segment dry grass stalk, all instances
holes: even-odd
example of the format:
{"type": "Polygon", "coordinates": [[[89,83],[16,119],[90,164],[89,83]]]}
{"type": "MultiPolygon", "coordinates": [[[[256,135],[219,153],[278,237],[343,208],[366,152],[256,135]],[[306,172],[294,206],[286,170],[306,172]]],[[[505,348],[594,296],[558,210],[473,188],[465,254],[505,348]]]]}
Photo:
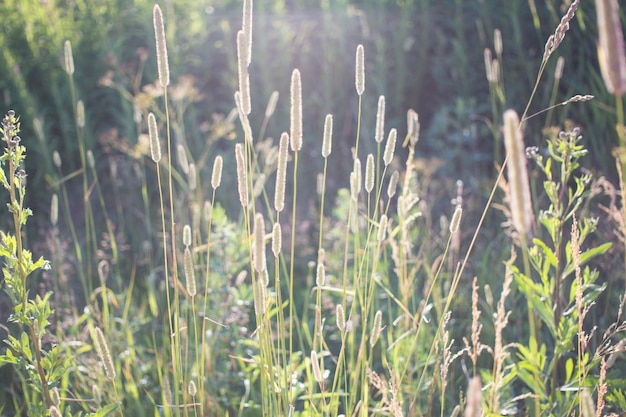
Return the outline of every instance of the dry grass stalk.
{"type": "Polygon", "coordinates": [[[504,141],[508,156],[507,170],[510,189],[510,206],[513,225],[519,234],[526,237],[532,235],[533,216],[531,198],[526,162],[526,157],[523,139],[520,129],[520,124],[518,114],[513,110],[507,110],[504,114],[504,141]]]}
{"type": "Polygon", "coordinates": [[[570,5],[567,12],[562,18],[553,35],[550,36],[547,41],[544,48],[544,53],[542,61],[545,62],[558,47],[564,39],[566,33],[569,29],[569,23],[573,18],[577,9],[579,4],[579,0],[574,0],[570,5]]]}
{"type": "Polygon", "coordinates": [[[617,96],[622,96],[626,91],[626,59],[623,33],[620,21],[620,14],[619,5],[617,0],[595,0],[596,7],[599,39],[598,44],[598,55],[602,77],[608,92],[617,96]]]}

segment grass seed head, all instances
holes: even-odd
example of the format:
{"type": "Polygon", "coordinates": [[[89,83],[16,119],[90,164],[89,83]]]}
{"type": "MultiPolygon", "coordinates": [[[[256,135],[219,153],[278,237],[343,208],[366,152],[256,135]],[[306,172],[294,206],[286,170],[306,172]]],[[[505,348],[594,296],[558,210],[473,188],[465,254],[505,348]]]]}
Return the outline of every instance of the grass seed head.
{"type": "Polygon", "coordinates": [[[374,177],[375,173],[374,172],[375,168],[374,163],[374,158],[373,154],[368,154],[366,162],[365,179],[365,189],[367,193],[371,193],[374,187],[374,183],[375,179],[374,177]]]}
{"type": "Polygon", "coordinates": [[[397,136],[397,130],[394,128],[392,128],[389,133],[383,156],[383,159],[385,166],[388,166],[392,160],[394,155],[397,136]]]}
{"type": "Polygon", "coordinates": [[[152,160],[156,163],[160,162],[161,156],[161,150],[157,126],[156,119],[152,111],[148,116],[148,125],[150,146],[151,156],[152,160]]]}
{"type": "Polygon", "coordinates": [[[161,9],[158,5],[155,5],[153,11],[153,23],[154,27],[156,48],[157,65],[159,81],[162,87],[168,86],[170,82],[169,66],[168,61],[168,56],[165,35],[164,24],[161,9]]]}
{"type": "Polygon", "coordinates": [[[68,75],[73,75],[75,70],[71,43],[70,40],[65,40],[64,45],[64,54],[65,70],[68,75]]]}
{"type": "Polygon", "coordinates": [[[356,55],[355,76],[355,84],[357,93],[360,97],[364,93],[365,85],[365,80],[364,57],[364,48],[362,44],[357,45],[356,55]]]}
{"type": "Polygon", "coordinates": [[[187,245],[184,251],[184,269],[186,289],[189,296],[193,298],[196,295],[197,291],[195,276],[193,261],[191,251],[187,245]]]}
{"type": "Polygon", "coordinates": [[[624,38],[620,18],[619,4],[617,0],[595,0],[598,26],[598,54],[602,76],[605,86],[610,93],[617,96],[622,96],[626,91],[626,56],[624,53],[624,38]]]}
{"type": "Polygon", "coordinates": [[[248,69],[248,59],[246,34],[240,30],[237,34],[238,77],[242,111],[247,115],[249,115],[251,111],[250,89],[250,85],[248,69]]]}
{"type": "Polygon", "coordinates": [[[291,76],[290,95],[290,131],[291,147],[292,151],[299,151],[302,146],[302,137],[303,133],[302,122],[302,92],[300,71],[298,69],[294,69],[291,76]]]}
{"type": "Polygon", "coordinates": [[[257,272],[261,273],[265,271],[266,267],[265,240],[265,227],[264,218],[261,213],[257,213],[255,217],[254,228],[254,260],[254,267],[257,272]]]}
{"type": "Polygon", "coordinates": [[[218,188],[220,186],[221,182],[222,173],[223,165],[223,159],[221,155],[217,155],[215,159],[212,172],[211,181],[211,185],[213,189],[214,190],[218,188]]]}
{"type": "Polygon", "coordinates": [[[378,101],[377,112],[376,116],[375,139],[376,143],[381,143],[384,139],[384,133],[385,111],[385,104],[386,104],[384,95],[380,95],[378,101]]]}
{"type": "Polygon", "coordinates": [[[236,164],[237,170],[238,191],[240,202],[243,208],[248,205],[248,191],[247,170],[246,166],[243,146],[241,143],[237,143],[235,147],[236,164]]]}
{"type": "Polygon", "coordinates": [[[286,132],[282,132],[280,139],[278,158],[277,170],[274,199],[274,207],[277,212],[281,212],[284,208],[286,177],[286,169],[288,156],[289,136],[286,132]]]}
{"type": "Polygon", "coordinates": [[[332,150],[332,141],[333,121],[333,117],[331,114],[327,114],[325,118],[324,127],[323,141],[322,146],[322,155],[325,159],[329,156],[332,150]]]}
{"type": "Polygon", "coordinates": [[[103,333],[99,327],[95,327],[95,333],[96,337],[94,342],[100,360],[104,368],[106,377],[111,381],[115,381],[116,373],[112,359],[109,348],[103,333]]]}

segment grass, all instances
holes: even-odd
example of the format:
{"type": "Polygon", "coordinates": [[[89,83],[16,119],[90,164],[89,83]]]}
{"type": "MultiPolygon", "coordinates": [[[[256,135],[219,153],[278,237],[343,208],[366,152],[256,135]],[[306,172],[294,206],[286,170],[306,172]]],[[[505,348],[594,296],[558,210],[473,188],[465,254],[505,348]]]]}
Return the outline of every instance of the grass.
{"type": "MultiPolygon", "coordinates": [[[[2,283],[10,312],[0,362],[10,375],[0,392],[0,415],[330,416],[533,415],[615,415],[626,410],[621,359],[623,348],[623,267],[610,265],[612,252],[624,251],[623,203],[610,200],[608,181],[584,170],[589,152],[579,126],[547,128],[541,147],[521,147],[528,119],[543,117],[543,111],[527,114],[544,91],[542,77],[575,17],[577,2],[568,8],[547,45],[524,112],[502,111],[508,102],[503,69],[507,51],[498,40],[487,62],[493,143],[500,144],[499,120],[503,120],[505,145],[496,178],[478,199],[471,178],[439,180],[420,159],[420,117],[409,109],[406,126],[387,120],[387,96],[369,93],[368,47],[355,43],[353,112],[357,123],[349,157],[336,151],[338,140],[346,140],[329,112],[319,123],[317,140],[303,125],[307,115],[307,96],[315,87],[293,67],[288,99],[272,94],[264,114],[259,111],[254,82],[256,38],[252,1],[244,1],[242,27],[234,43],[238,80],[231,115],[215,118],[207,128],[212,139],[202,144],[189,140],[186,115],[197,92],[182,79],[171,81],[168,55],[167,16],[157,4],[153,10],[157,79],[149,87],[128,92],[111,77],[104,81],[134,106],[138,143],[134,147],[116,137],[102,140],[125,157],[109,159],[110,180],[103,173],[103,161],[87,148],[85,108],[75,87],[72,44],[65,42],[64,61],[75,119],[79,167],[68,173],[59,154],[49,156],[56,171],[48,174],[54,192],[50,236],[44,246],[53,262],[33,258],[23,231],[31,211],[25,207],[27,138],[19,139],[20,119],[12,110],[3,119],[2,185],[8,190],[9,227],[1,236],[0,253],[4,259],[2,283]],[[269,125],[280,125],[280,140],[265,136],[269,125]],[[484,235],[493,233],[500,246],[488,251],[484,235]],[[79,181],[78,206],[69,186],[79,181]],[[142,250],[129,250],[128,238],[141,243],[142,250]],[[493,231],[491,216],[504,219],[493,231]],[[336,179],[329,170],[348,174],[336,179]],[[618,236],[609,243],[601,238],[606,235],[618,236]]],[[[545,110],[553,113],[591,98],[585,96],[558,98],[558,76],[547,90],[545,110]]],[[[462,16],[462,2],[455,3],[456,21],[462,16]]],[[[535,27],[541,21],[532,7],[535,27]]]]}

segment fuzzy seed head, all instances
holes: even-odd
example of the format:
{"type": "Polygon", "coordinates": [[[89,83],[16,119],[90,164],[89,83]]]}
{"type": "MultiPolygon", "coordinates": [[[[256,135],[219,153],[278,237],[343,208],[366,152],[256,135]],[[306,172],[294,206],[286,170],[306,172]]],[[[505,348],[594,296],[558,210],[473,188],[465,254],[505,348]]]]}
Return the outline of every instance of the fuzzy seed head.
{"type": "Polygon", "coordinates": [[[183,228],[183,243],[185,247],[189,247],[191,245],[192,239],[191,227],[187,224],[185,224],[183,228]]]}
{"type": "Polygon", "coordinates": [[[489,83],[493,83],[494,81],[493,73],[492,68],[492,53],[490,49],[485,47],[484,52],[484,61],[486,73],[486,77],[489,83]]]}
{"type": "Polygon", "coordinates": [[[608,92],[618,97],[626,93],[626,56],[624,53],[624,38],[620,18],[620,14],[618,0],[595,0],[598,26],[598,54],[601,72],[603,80],[608,92]]]}
{"type": "Polygon", "coordinates": [[[325,159],[329,156],[332,150],[332,141],[333,121],[333,117],[331,114],[327,114],[325,118],[324,127],[323,141],[322,148],[322,155],[325,159]]]}
{"type": "Polygon", "coordinates": [[[238,65],[238,71],[239,91],[241,95],[241,107],[244,114],[249,115],[251,111],[250,90],[250,86],[248,68],[248,61],[246,42],[246,34],[242,31],[237,32],[237,43],[238,65]]]}
{"type": "Polygon", "coordinates": [[[275,90],[276,91],[273,91],[269,99],[265,112],[265,117],[269,119],[273,114],[275,111],[278,99],[279,99],[279,92],[275,90]]]}
{"type": "Polygon", "coordinates": [[[345,330],[346,323],[345,316],[345,312],[343,306],[339,303],[336,307],[336,324],[338,329],[342,332],[345,330]]]}
{"type": "Polygon", "coordinates": [[[289,136],[286,132],[283,132],[280,138],[278,158],[276,181],[275,185],[274,206],[275,210],[279,213],[284,209],[286,179],[286,169],[288,156],[289,136]]]}
{"type": "Polygon", "coordinates": [[[155,4],[153,11],[153,23],[155,35],[157,65],[159,81],[162,87],[168,86],[170,81],[169,67],[164,25],[162,13],[159,6],[155,4]]]}
{"type": "Polygon", "coordinates": [[[109,348],[103,333],[99,327],[95,327],[95,333],[96,337],[94,342],[100,360],[104,368],[106,377],[111,381],[115,381],[116,374],[109,348]]]}
{"type": "Polygon", "coordinates": [[[252,18],[253,0],[244,0],[243,5],[243,19],[242,28],[245,35],[246,64],[247,67],[251,62],[251,56],[252,34],[252,18]]]}
{"type": "Polygon", "coordinates": [[[51,417],[62,417],[62,415],[57,407],[57,405],[52,405],[49,410],[50,416],[51,417]]]}
{"type": "Polygon", "coordinates": [[[357,45],[356,55],[355,78],[355,84],[357,93],[360,97],[363,93],[365,88],[365,80],[364,57],[364,48],[362,44],[357,45]]]}
{"type": "Polygon", "coordinates": [[[561,79],[562,77],[563,72],[564,68],[564,58],[563,56],[559,56],[559,57],[556,64],[554,76],[557,81],[561,79]]]}
{"type": "Polygon", "coordinates": [[[205,222],[209,222],[211,219],[212,211],[212,207],[211,202],[207,200],[207,201],[204,202],[203,210],[203,214],[205,222]]]}
{"type": "Polygon", "coordinates": [[[64,45],[64,54],[65,66],[65,70],[68,75],[73,75],[75,70],[71,43],[70,40],[65,40],[64,45]]]}
{"type": "Polygon", "coordinates": [[[397,136],[397,130],[394,128],[392,128],[389,133],[383,156],[383,159],[385,166],[388,166],[392,160],[394,155],[397,136]]]}
{"type": "Polygon", "coordinates": [[[420,129],[419,116],[417,112],[410,108],[407,112],[407,134],[409,137],[410,143],[413,147],[419,139],[420,129]]]}
{"type": "Polygon", "coordinates": [[[56,226],[58,222],[58,196],[57,194],[53,194],[51,200],[51,204],[50,219],[52,226],[56,226]]]}
{"type": "Polygon", "coordinates": [[[380,336],[382,329],[382,313],[379,309],[375,315],[372,327],[371,334],[370,343],[371,347],[375,346],[380,336]]]}
{"type": "Polygon", "coordinates": [[[323,263],[318,263],[317,267],[316,276],[316,284],[318,288],[324,287],[326,279],[325,268],[323,263]]]}
{"type": "Polygon", "coordinates": [[[196,167],[194,163],[190,163],[189,165],[189,169],[187,174],[188,180],[188,186],[190,191],[194,191],[196,189],[197,185],[197,174],[196,167]]]}
{"type": "Polygon", "coordinates": [[[152,111],[148,116],[148,125],[150,146],[151,156],[152,160],[156,163],[160,162],[161,156],[161,150],[157,126],[156,119],[152,111]]]}
{"type": "Polygon", "coordinates": [[[257,213],[255,217],[254,228],[254,267],[257,272],[261,273],[265,271],[266,267],[265,240],[265,227],[264,218],[261,213],[257,213]]]}
{"type": "Polygon", "coordinates": [[[91,150],[87,150],[86,156],[87,162],[88,167],[93,170],[94,168],[95,170],[95,159],[92,151],[91,150]]]}
{"type": "Polygon", "coordinates": [[[101,393],[99,388],[95,383],[92,387],[93,402],[98,406],[101,404],[102,400],[102,398],[101,393]]]}
{"type": "Polygon", "coordinates": [[[266,309],[266,292],[265,294],[266,289],[263,282],[261,280],[257,280],[255,287],[254,294],[254,300],[255,314],[260,317],[265,313],[266,309]]]}
{"type": "Polygon", "coordinates": [[[223,159],[221,155],[217,155],[215,159],[212,172],[211,181],[211,185],[213,189],[214,190],[218,188],[220,186],[221,182],[222,173],[223,165],[223,159]]]}
{"type": "Polygon", "coordinates": [[[54,150],[52,155],[53,163],[57,169],[60,169],[62,165],[62,160],[60,155],[58,151],[54,150]]]}
{"type": "Polygon", "coordinates": [[[450,223],[449,230],[451,234],[455,234],[458,231],[462,215],[462,209],[461,205],[457,205],[454,212],[452,219],[450,223]]]}
{"type": "Polygon", "coordinates": [[[290,95],[290,100],[291,104],[290,109],[290,131],[291,147],[292,151],[299,151],[302,146],[302,138],[303,134],[302,121],[302,98],[301,77],[299,69],[294,69],[291,76],[290,95]]]}
{"type": "Polygon", "coordinates": [[[377,234],[377,241],[382,242],[385,238],[388,219],[386,214],[382,214],[379,222],[379,226],[377,234]]]}
{"type": "Polygon", "coordinates": [[[496,28],[494,31],[494,49],[496,53],[497,56],[501,56],[503,51],[502,36],[500,29],[496,28]]]}
{"type": "Polygon", "coordinates": [[[464,414],[465,417],[478,417],[482,416],[482,386],[481,382],[480,377],[476,376],[470,380],[467,391],[466,399],[466,406],[464,414]]]}
{"type": "Polygon", "coordinates": [[[237,170],[238,190],[240,202],[243,208],[248,205],[248,191],[247,170],[246,166],[243,146],[241,143],[237,143],[235,147],[236,164],[237,170]]]}
{"type": "Polygon", "coordinates": [[[185,278],[186,289],[189,296],[193,298],[196,294],[197,290],[196,285],[195,275],[192,254],[190,248],[187,246],[184,251],[184,257],[183,261],[185,278]]]}
{"type": "Polygon", "coordinates": [[[310,358],[311,362],[312,372],[316,381],[316,382],[321,384],[323,381],[323,377],[320,368],[319,360],[316,351],[311,351],[310,358]]]}
{"type": "Polygon", "coordinates": [[[374,171],[375,169],[374,158],[373,154],[368,154],[366,162],[365,179],[365,189],[367,193],[371,193],[374,187],[375,175],[374,171]]]}
{"type": "Polygon", "coordinates": [[[178,144],[177,147],[177,157],[179,166],[184,174],[187,175],[189,174],[189,164],[186,152],[184,147],[182,144],[178,144]]]}
{"type": "Polygon", "coordinates": [[[388,198],[392,198],[395,195],[399,178],[399,173],[398,171],[394,171],[391,176],[389,180],[389,182],[387,190],[387,194],[388,198]]]}
{"type": "Polygon", "coordinates": [[[58,388],[54,387],[50,392],[51,399],[54,406],[59,407],[61,402],[60,396],[58,388]]]}
{"type": "Polygon", "coordinates": [[[195,397],[197,393],[197,388],[195,382],[192,380],[191,380],[188,385],[187,390],[188,394],[192,397],[195,397]]]}
{"type": "Polygon", "coordinates": [[[520,131],[520,124],[518,114],[513,110],[506,110],[503,117],[504,123],[504,141],[506,150],[509,157],[507,169],[510,191],[510,207],[512,215],[512,222],[518,233],[530,236],[532,232],[533,216],[530,190],[526,163],[526,159],[524,143],[522,135],[520,131]]]}
{"type": "Polygon", "coordinates": [[[80,128],[84,128],[85,126],[85,114],[84,103],[82,100],[78,100],[76,106],[76,122],[78,127],[80,128]]]}
{"type": "Polygon", "coordinates": [[[277,259],[281,251],[282,245],[282,231],[280,223],[276,222],[273,227],[272,234],[272,252],[277,259]]]}
{"type": "Polygon", "coordinates": [[[381,143],[384,139],[384,133],[385,111],[385,106],[386,104],[384,95],[380,95],[378,101],[377,112],[376,116],[375,139],[376,143],[381,143]]]}

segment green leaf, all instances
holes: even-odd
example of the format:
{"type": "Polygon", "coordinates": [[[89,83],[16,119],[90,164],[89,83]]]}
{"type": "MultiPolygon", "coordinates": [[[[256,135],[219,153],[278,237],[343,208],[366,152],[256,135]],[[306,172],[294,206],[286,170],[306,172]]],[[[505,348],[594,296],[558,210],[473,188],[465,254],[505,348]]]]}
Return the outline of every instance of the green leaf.
{"type": "Polygon", "coordinates": [[[100,409],[95,413],[92,415],[95,417],[103,417],[108,415],[120,408],[120,403],[115,403],[106,406],[100,409]]]}
{"type": "MultiPolygon", "coordinates": [[[[592,259],[599,255],[603,255],[611,248],[612,244],[611,242],[607,242],[597,247],[589,249],[585,251],[580,254],[580,265],[583,266],[592,259]]],[[[569,274],[573,273],[575,269],[575,265],[573,264],[568,265],[565,271],[564,276],[568,276],[569,274]]]]}
{"type": "Polygon", "coordinates": [[[550,265],[556,267],[557,261],[557,259],[555,253],[541,240],[537,238],[533,238],[533,243],[539,247],[546,258],[549,261],[550,265]]]}

